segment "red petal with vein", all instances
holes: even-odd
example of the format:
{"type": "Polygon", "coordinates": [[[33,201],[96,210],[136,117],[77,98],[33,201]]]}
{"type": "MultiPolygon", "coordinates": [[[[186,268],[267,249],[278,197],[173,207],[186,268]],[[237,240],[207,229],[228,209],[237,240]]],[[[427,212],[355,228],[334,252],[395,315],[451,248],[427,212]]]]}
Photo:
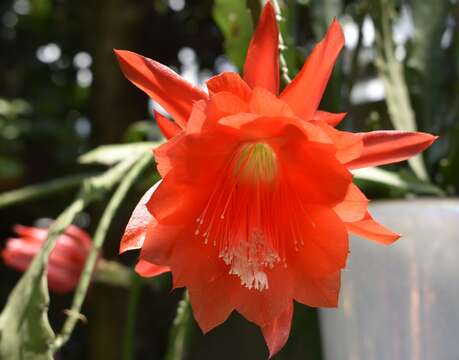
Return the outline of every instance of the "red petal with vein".
{"type": "Polygon", "coordinates": [[[203,99],[207,99],[207,94],[184,79],[168,67],[148,58],[142,56],[133,52],[122,50],[115,50],[119,62],[124,75],[135,85],[150,96],[154,100],[158,102],[183,128],[191,112],[193,102],[203,99]]]}
{"type": "Polygon", "coordinates": [[[314,113],[314,114],[312,118],[313,121],[321,121],[326,123],[330,125],[331,126],[335,127],[344,119],[347,114],[348,113],[332,113],[324,111],[319,110],[314,113]]]}
{"type": "Polygon", "coordinates": [[[344,201],[335,206],[334,210],[338,215],[343,222],[355,222],[363,219],[367,211],[368,203],[369,201],[366,197],[360,190],[357,186],[351,183],[349,187],[344,201]]]}
{"type": "Polygon", "coordinates": [[[376,242],[383,244],[388,245],[394,242],[400,238],[400,235],[388,229],[375,221],[368,212],[367,212],[364,218],[358,222],[348,223],[344,223],[348,231],[358,236],[363,237],[376,242]]]}
{"type": "Polygon", "coordinates": [[[166,138],[167,139],[169,139],[178,134],[181,130],[180,126],[176,123],[170,120],[166,117],[156,111],[154,111],[154,115],[158,126],[162,133],[166,138]]]}
{"type": "Polygon", "coordinates": [[[240,286],[240,283],[238,279],[226,273],[223,275],[224,279],[219,278],[201,287],[189,288],[190,301],[193,309],[193,315],[202,331],[206,333],[222,323],[227,319],[235,307],[240,286]]]}
{"type": "Polygon", "coordinates": [[[391,131],[372,131],[374,132],[362,133],[363,139],[363,150],[360,157],[345,164],[349,169],[353,169],[388,164],[406,160],[429,147],[437,138],[437,137],[430,134],[419,132],[391,131]]]}
{"type": "Polygon", "coordinates": [[[141,248],[145,239],[147,228],[151,223],[157,223],[153,217],[148,211],[146,205],[147,202],[159,185],[161,181],[158,181],[155,185],[150,188],[142,197],[136,206],[129,220],[120,244],[120,253],[127,251],[141,248]]]}
{"type": "Polygon", "coordinates": [[[170,271],[169,267],[157,265],[141,259],[137,264],[135,268],[136,272],[143,277],[154,277],[162,274],[166,272],[170,271]]]}
{"type": "Polygon", "coordinates": [[[264,7],[257,26],[250,43],[244,67],[244,81],[251,87],[262,87],[270,91],[274,94],[278,94],[279,84],[279,71],[278,38],[279,34],[274,10],[269,0],[264,7]]]}
{"type": "Polygon", "coordinates": [[[306,120],[310,120],[318,108],[337,57],[344,44],[344,34],[338,21],[334,20],[327,33],[325,38],[316,46],[300,72],[292,82],[285,88],[280,97],[289,104],[296,114],[306,120]]]}
{"type": "Polygon", "coordinates": [[[269,349],[269,358],[271,358],[283,348],[288,339],[290,332],[293,313],[293,304],[291,303],[273,322],[265,326],[261,327],[262,332],[266,342],[269,349]]]}
{"type": "Polygon", "coordinates": [[[232,72],[225,72],[218,75],[211,77],[206,83],[210,93],[213,94],[224,91],[229,92],[235,94],[245,101],[248,102],[251,96],[251,90],[247,83],[243,81],[239,74],[232,72]]]}
{"type": "Polygon", "coordinates": [[[324,277],[316,278],[312,278],[304,277],[302,273],[295,273],[295,294],[294,299],[303,304],[312,307],[337,307],[338,305],[339,294],[341,282],[341,270],[324,277]]]}
{"type": "Polygon", "coordinates": [[[336,148],[336,157],[341,163],[345,164],[357,158],[359,158],[362,153],[363,147],[363,142],[362,135],[349,132],[343,131],[338,130],[327,124],[323,122],[310,121],[312,122],[304,122],[308,124],[312,123],[319,127],[325,132],[333,142],[336,148]]]}

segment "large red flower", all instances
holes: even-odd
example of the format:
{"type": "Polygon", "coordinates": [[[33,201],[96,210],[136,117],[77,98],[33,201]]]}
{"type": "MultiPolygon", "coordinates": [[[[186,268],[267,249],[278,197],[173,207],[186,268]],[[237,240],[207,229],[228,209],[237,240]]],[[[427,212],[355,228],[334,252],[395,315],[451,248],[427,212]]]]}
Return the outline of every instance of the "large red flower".
{"type": "Polygon", "coordinates": [[[207,81],[208,94],[190,84],[166,67],[152,60],[128,51],[116,51],[122,69],[127,78],[165,108],[173,116],[175,123],[157,113],[157,123],[169,141],[155,150],[155,157],[162,180],[146,193],[134,211],[121,243],[121,252],[141,247],[140,260],[136,270],[142,275],[153,276],[171,270],[175,287],[187,286],[196,320],[205,332],[223,322],[233,310],[260,326],[272,355],[284,345],[289,335],[294,300],[310,306],[333,307],[337,305],[340,283],[340,272],[346,265],[349,231],[387,245],[400,236],[375,222],[367,212],[368,200],[352,182],[351,169],[385,164],[404,160],[428,147],[436,137],[424,133],[385,131],[353,134],[333,128],[346,116],[319,111],[318,107],[337,56],[345,41],[338,21],[333,22],[325,38],[317,45],[299,74],[279,95],[278,30],[273,9],[269,2],[264,9],[248,50],[243,79],[236,73],[225,72],[207,81]]]}
{"type": "MultiPolygon", "coordinates": [[[[58,293],[64,293],[73,291],[77,284],[88,254],[91,248],[91,239],[89,235],[77,226],[71,225],[65,231],[58,239],[56,245],[52,251],[47,266],[47,274],[48,284],[51,290],[58,293]]],[[[18,237],[8,239],[6,243],[6,247],[2,250],[1,255],[5,264],[20,271],[26,271],[33,259],[38,253],[46,240],[48,236],[48,229],[44,228],[28,227],[17,225],[13,228],[18,237]]]]}

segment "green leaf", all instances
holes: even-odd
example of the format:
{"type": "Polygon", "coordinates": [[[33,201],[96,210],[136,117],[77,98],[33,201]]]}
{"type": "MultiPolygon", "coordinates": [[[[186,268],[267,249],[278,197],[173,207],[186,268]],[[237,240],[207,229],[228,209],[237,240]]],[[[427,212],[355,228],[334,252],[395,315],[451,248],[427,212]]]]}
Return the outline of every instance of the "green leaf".
{"type": "Polygon", "coordinates": [[[134,143],[115,145],[106,145],[100,146],[80,156],[77,160],[82,164],[100,164],[110,166],[131,157],[136,157],[143,153],[160,145],[160,142],[137,142],[139,143],[134,143]]]}
{"type": "Polygon", "coordinates": [[[81,212],[89,203],[108,191],[125,176],[127,172],[140,157],[130,157],[98,176],[91,177],[85,181],[78,196],[55,221],[49,229],[48,238],[39,252],[36,256],[11,293],[0,315],[0,359],[17,360],[52,360],[52,351],[56,338],[50,326],[47,316],[47,310],[49,303],[46,274],[45,270],[48,259],[59,237],[72,222],[77,214],[81,212]]]}
{"type": "Polygon", "coordinates": [[[408,54],[407,67],[407,77],[409,81],[409,88],[417,118],[419,127],[424,130],[431,130],[433,125],[438,123],[438,107],[446,89],[444,85],[445,77],[441,75],[444,71],[446,52],[442,49],[441,40],[447,25],[447,17],[449,5],[449,1],[438,1],[410,0],[410,6],[413,17],[415,29],[413,39],[409,42],[410,50],[408,54]]]}
{"type": "MultiPolygon", "coordinates": [[[[412,107],[405,78],[403,66],[396,58],[393,37],[392,25],[396,12],[393,0],[372,0],[370,9],[375,22],[377,53],[376,64],[381,78],[384,84],[386,101],[390,117],[393,124],[397,130],[412,131],[416,131],[417,129],[415,114],[412,107]]],[[[421,154],[409,159],[409,164],[415,173],[420,179],[427,180],[428,176],[421,154]]]]}
{"type": "Polygon", "coordinates": [[[56,339],[47,317],[47,311],[49,304],[49,297],[45,272],[47,260],[59,236],[70,224],[74,218],[84,207],[85,203],[83,199],[76,199],[59,217],[49,230],[49,236],[42,249],[34,259],[31,265],[21,278],[11,293],[5,306],[0,316],[0,359],[19,360],[52,360],[51,344],[56,339]]]}
{"type": "Polygon", "coordinates": [[[53,193],[68,190],[79,185],[87,178],[94,175],[93,173],[72,175],[42,183],[28,186],[0,194],[0,208],[6,207],[15,204],[47,196],[53,193]]]}
{"type": "Polygon", "coordinates": [[[38,263],[35,263],[35,267],[14,290],[10,295],[9,300],[0,317],[0,358],[12,360],[52,360],[53,358],[49,346],[54,339],[54,333],[48,321],[46,314],[49,303],[49,296],[47,290],[47,286],[46,277],[41,277],[41,273],[38,268],[38,263]]]}
{"type": "Polygon", "coordinates": [[[401,173],[396,173],[375,167],[371,167],[355,170],[353,172],[355,179],[359,181],[370,182],[381,184],[400,190],[406,193],[412,193],[428,195],[445,196],[443,190],[429,183],[421,181],[412,176],[401,173]]]}
{"type": "MultiPolygon", "coordinates": [[[[343,0],[311,0],[310,2],[312,26],[315,36],[316,42],[319,42],[325,35],[334,18],[342,14],[343,8],[343,0]]],[[[343,111],[342,104],[343,100],[342,91],[342,85],[341,56],[337,61],[329,83],[326,90],[322,104],[327,110],[337,112],[343,111]]]]}
{"type": "Polygon", "coordinates": [[[169,333],[169,344],[166,353],[165,360],[185,360],[187,353],[195,327],[189,297],[186,291],[177,308],[177,313],[169,333]]]}
{"type": "Polygon", "coordinates": [[[231,61],[240,69],[242,69],[253,29],[252,19],[250,13],[247,8],[245,0],[214,0],[213,17],[223,34],[225,39],[225,46],[226,54],[231,61]]]}

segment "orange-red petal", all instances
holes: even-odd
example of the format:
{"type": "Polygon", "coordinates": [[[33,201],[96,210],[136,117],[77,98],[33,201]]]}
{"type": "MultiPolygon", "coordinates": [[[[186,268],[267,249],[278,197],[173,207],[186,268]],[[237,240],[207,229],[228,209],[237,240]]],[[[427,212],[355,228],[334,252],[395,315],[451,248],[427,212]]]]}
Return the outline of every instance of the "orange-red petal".
{"type": "Polygon", "coordinates": [[[202,90],[194,86],[169,68],[151,59],[142,56],[133,52],[122,50],[115,50],[119,63],[124,74],[131,82],[157,102],[176,120],[178,124],[184,127],[191,112],[193,102],[203,99],[207,99],[207,94],[202,90]]]}
{"type": "Polygon", "coordinates": [[[400,235],[388,229],[374,220],[368,212],[367,212],[362,220],[355,222],[349,223],[345,223],[347,230],[352,233],[356,235],[379,243],[387,245],[392,243],[399,239],[400,235]]]}
{"type": "Polygon", "coordinates": [[[251,90],[247,83],[243,81],[239,74],[232,72],[225,72],[218,75],[211,77],[206,83],[208,88],[211,95],[223,91],[232,93],[238,96],[242,99],[247,102],[250,100],[251,94],[251,90]]]}
{"type": "Polygon", "coordinates": [[[295,300],[305,305],[313,307],[338,307],[339,294],[341,282],[341,271],[336,272],[324,277],[316,278],[311,278],[305,277],[303,273],[295,273],[295,300]]]}
{"type": "Polygon", "coordinates": [[[318,110],[314,113],[314,114],[312,118],[313,121],[321,121],[326,123],[331,126],[335,127],[344,119],[347,114],[348,113],[332,113],[324,111],[318,110]]]}
{"type": "Polygon", "coordinates": [[[342,163],[347,163],[357,158],[362,154],[363,148],[363,143],[362,134],[357,134],[349,132],[337,130],[326,123],[313,121],[312,123],[321,128],[330,138],[336,146],[336,158],[342,163]]]}
{"type": "Polygon", "coordinates": [[[206,333],[222,323],[226,320],[234,309],[237,299],[237,294],[240,286],[239,279],[225,273],[222,277],[208,283],[203,286],[192,286],[188,289],[194,317],[202,331],[206,333]]]}
{"type": "MultiPolygon", "coordinates": [[[[303,222],[296,226],[302,226],[301,231],[303,242],[297,244],[297,250],[292,252],[287,261],[289,265],[294,273],[301,274],[305,278],[319,278],[327,276],[343,269],[346,265],[349,250],[348,235],[345,226],[334,211],[325,207],[311,207],[305,207],[303,222]]],[[[292,226],[296,225],[292,222],[292,226]]]]}
{"type": "Polygon", "coordinates": [[[293,314],[293,303],[291,303],[281,314],[270,323],[262,327],[261,328],[264,337],[269,350],[269,359],[281,350],[287,341],[290,333],[291,325],[293,314]]]}
{"type": "Polygon", "coordinates": [[[264,88],[259,87],[255,87],[253,90],[251,99],[249,104],[250,112],[256,114],[273,117],[277,116],[294,117],[294,113],[287,104],[272,93],[264,88]]]}
{"type": "Polygon", "coordinates": [[[147,228],[150,224],[156,223],[156,221],[147,209],[146,204],[150,199],[152,195],[159,185],[161,181],[158,181],[155,185],[150,188],[141,198],[131,215],[120,243],[120,247],[119,252],[122,253],[129,250],[132,250],[141,248],[145,239],[147,228]]]}
{"type": "Polygon", "coordinates": [[[300,72],[296,77],[284,90],[280,96],[282,100],[286,101],[297,115],[306,120],[311,120],[317,110],[330,77],[337,57],[344,44],[344,35],[340,25],[336,18],[331,25],[324,39],[316,46],[304,65],[300,72]]]}
{"type": "Polygon", "coordinates": [[[251,87],[262,87],[268,90],[274,94],[278,94],[279,82],[279,71],[278,38],[279,35],[275,12],[269,0],[264,7],[259,20],[258,24],[250,42],[244,67],[244,81],[251,87]]]}
{"type": "Polygon", "coordinates": [[[169,267],[157,265],[149,262],[142,259],[140,259],[137,264],[135,268],[136,272],[143,277],[154,277],[162,274],[166,272],[170,271],[169,267]]]}
{"type": "Polygon", "coordinates": [[[355,184],[351,183],[349,186],[348,191],[344,200],[344,201],[335,206],[334,210],[338,215],[343,222],[355,222],[363,219],[367,211],[369,201],[366,197],[355,184]]]}
{"type": "Polygon", "coordinates": [[[346,166],[351,169],[382,165],[406,160],[429,147],[435,141],[437,137],[430,134],[419,132],[393,131],[372,131],[374,132],[361,133],[363,141],[363,149],[361,155],[357,158],[347,163],[346,166]]]}
{"type": "Polygon", "coordinates": [[[156,111],[154,111],[154,116],[157,124],[159,128],[162,133],[166,138],[167,139],[169,139],[180,133],[181,129],[179,125],[166,117],[160,113],[156,111]]]}

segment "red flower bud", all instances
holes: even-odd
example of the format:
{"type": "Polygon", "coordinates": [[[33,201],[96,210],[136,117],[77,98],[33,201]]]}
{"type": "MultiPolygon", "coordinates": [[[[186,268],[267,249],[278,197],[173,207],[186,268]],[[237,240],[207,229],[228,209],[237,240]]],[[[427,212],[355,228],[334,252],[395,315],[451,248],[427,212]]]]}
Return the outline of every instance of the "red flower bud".
{"type": "MultiPolygon", "coordinates": [[[[49,287],[52,291],[59,293],[64,293],[73,291],[77,284],[91,246],[91,238],[86,232],[74,225],[70,225],[58,239],[56,245],[51,253],[47,267],[47,276],[49,287]]],[[[28,227],[20,225],[13,226],[18,237],[7,239],[6,246],[0,254],[5,264],[20,271],[26,271],[36,254],[37,255],[48,236],[48,228],[28,227]]]]}

